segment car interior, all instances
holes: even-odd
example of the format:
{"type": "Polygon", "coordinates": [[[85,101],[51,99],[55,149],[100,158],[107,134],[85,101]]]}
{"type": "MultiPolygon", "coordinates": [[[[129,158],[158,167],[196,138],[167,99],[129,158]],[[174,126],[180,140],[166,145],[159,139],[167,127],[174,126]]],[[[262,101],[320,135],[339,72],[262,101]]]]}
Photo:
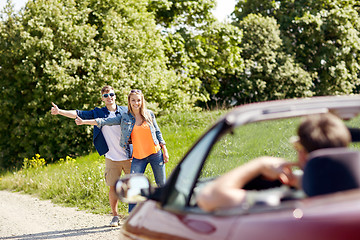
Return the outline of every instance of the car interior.
{"type": "MultiPolygon", "coordinates": [[[[353,126],[358,120],[353,121],[348,125],[352,136],[353,145],[348,149],[327,149],[315,151],[310,160],[303,173],[303,178],[304,190],[299,190],[288,188],[283,188],[280,181],[269,181],[259,176],[245,186],[245,189],[254,191],[261,196],[253,202],[245,204],[234,209],[224,209],[214,212],[219,215],[228,214],[237,214],[261,211],[273,211],[277,209],[292,208],[296,208],[296,202],[288,200],[294,200],[358,188],[360,187],[360,153],[356,144],[360,139],[360,129],[353,126]],[[263,197],[270,194],[278,197],[279,201],[274,203],[274,198],[263,197]],[[270,202],[266,199],[273,199],[270,202]],[[271,190],[266,192],[266,188],[271,190]]],[[[277,156],[296,161],[296,152],[289,140],[292,136],[296,134],[296,129],[301,117],[296,118],[285,119],[267,122],[259,122],[234,129],[217,141],[212,148],[202,169],[198,180],[194,189],[187,209],[193,211],[200,212],[196,204],[196,195],[205,184],[237,166],[258,156],[277,156]],[[271,134],[275,131],[282,131],[279,140],[277,134],[271,134]],[[258,148],[256,156],[247,152],[254,152],[254,148],[258,148]],[[267,128],[268,132],[264,134],[260,131],[267,128]],[[281,130],[286,128],[286,132],[281,130]],[[270,137],[275,136],[275,139],[270,137]]]]}
{"type": "Polygon", "coordinates": [[[332,193],[359,188],[360,186],[360,152],[345,148],[335,148],[331,149],[322,149],[315,151],[311,154],[309,162],[306,164],[302,181],[303,190],[309,197],[332,193]]]}

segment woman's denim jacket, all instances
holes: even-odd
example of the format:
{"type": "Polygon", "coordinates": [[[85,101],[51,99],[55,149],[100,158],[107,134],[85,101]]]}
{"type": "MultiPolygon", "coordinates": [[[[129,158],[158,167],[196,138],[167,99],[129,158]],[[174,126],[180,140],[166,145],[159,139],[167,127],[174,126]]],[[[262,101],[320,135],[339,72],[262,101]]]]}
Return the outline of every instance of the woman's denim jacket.
{"type": "MultiPolygon", "coordinates": [[[[126,151],[129,158],[131,158],[131,151],[129,146],[129,142],[131,135],[133,129],[135,124],[135,118],[132,114],[128,112],[123,112],[125,113],[120,114],[113,118],[97,118],[95,119],[97,123],[98,127],[100,127],[100,128],[105,125],[120,125],[121,129],[121,131],[120,146],[124,148],[126,151]]],[[[149,125],[151,132],[152,137],[155,145],[162,144],[160,145],[164,145],[166,144],[162,136],[162,134],[157,124],[154,113],[150,110],[148,110],[152,118],[153,124],[149,124],[149,125]]]]}

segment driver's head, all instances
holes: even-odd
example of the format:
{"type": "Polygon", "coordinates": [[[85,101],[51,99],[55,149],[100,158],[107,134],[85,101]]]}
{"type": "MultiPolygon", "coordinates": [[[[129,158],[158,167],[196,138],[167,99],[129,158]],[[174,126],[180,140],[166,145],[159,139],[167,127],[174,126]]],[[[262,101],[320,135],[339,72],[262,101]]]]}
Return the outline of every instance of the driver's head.
{"type": "Polygon", "coordinates": [[[298,129],[298,134],[300,143],[303,147],[306,152],[309,153],[315,150],[324,148],[328,148],[347,147],[351,141],[351,136],[349,131],[341,119],[334,115],[330,113],[326,113],[322,114],[311,115],[304,118],[303,119],[298,129]]]}

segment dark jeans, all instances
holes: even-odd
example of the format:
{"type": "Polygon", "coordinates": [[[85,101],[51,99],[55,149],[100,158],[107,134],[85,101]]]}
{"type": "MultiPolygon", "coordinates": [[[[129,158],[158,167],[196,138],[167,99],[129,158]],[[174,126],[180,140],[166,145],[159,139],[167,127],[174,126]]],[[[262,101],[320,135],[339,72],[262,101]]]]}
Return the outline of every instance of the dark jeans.
{"type": "MultiPolygon", "coordinates": [[[[131,174],[136,173],[144,173],[147,166],[149,164],[151,165],[154,175],[156,183],[159,187],[164,186],[166,180],[165,165],[163,158],[163,155],[161,150],[160,150],[156,153],[152,154],[146,158],[140,159],[133,158],[131,165],[131,174]]],[[[133,208],[137,204],[129,204],[129,212],[131,212],[133,208]]]]}

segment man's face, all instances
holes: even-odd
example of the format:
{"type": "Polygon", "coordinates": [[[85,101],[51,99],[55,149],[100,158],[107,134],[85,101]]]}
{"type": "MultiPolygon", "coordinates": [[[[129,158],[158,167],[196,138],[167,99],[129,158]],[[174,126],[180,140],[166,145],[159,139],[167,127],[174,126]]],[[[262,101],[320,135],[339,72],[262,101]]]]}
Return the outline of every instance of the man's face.
{"type": "Polygon", "coordinates": [[[109,90],[108,92],[104,92],[102,95],[102,101],[104,101],[105,105],[110,105],[114,104],[116,99],[116,94],[115,96],[114,90],[109,90]]]}
{"type": "Polygon", "coordinates": [[[304,169],[306,164],[308,160],[308,154],[305,149],[300,149],[302,150],[298,150],[298,162],[301,169],[304,169]]]}

